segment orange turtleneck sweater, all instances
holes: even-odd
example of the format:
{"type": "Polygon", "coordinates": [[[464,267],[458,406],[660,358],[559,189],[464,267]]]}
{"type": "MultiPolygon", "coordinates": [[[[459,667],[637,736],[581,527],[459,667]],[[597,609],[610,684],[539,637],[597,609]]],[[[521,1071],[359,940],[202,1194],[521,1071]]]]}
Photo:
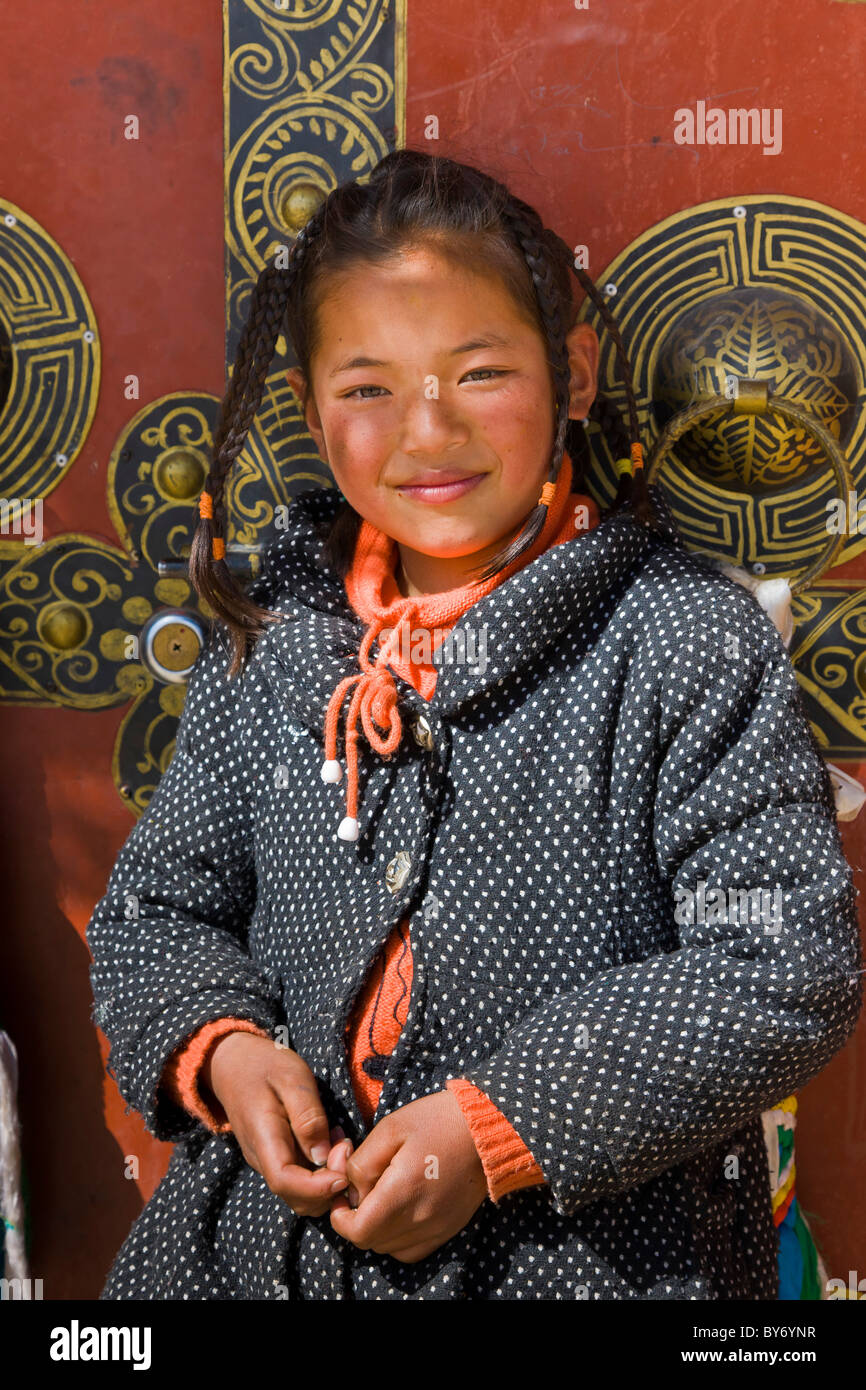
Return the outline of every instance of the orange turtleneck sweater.
{"type": "MultiPolygon", "coordinates": [[[[422,636],[437,628],[437,649],[460,617],[477,601],[550,547],[573,539],[598,524],[599,510],[590,495],[571,492],[572,465],[565,453],[543,530],[530,550],[492,578],[439,594],[410,597],[401,595],[395,578],[396,543],[364,520],[360,528],[353,563],[345,581],[349,602],[368,627],[358,655],[363,674],[343,681],[333,695],[326,721],[326,757],[334,767],[336,755],[336,723],[347,688],[356,685],[345,727],[348,769],[347,813],[351,825],[357,815],[357,721],[359,714],[371,745],[381,753],[396,748],[402,734],[391,667],[429,701],[435,692],[438,667],[425,659],[431,648],[414,640],[419,628],[422,636]],[[370,644],[385,627],[392,635],[382,646],[374,663],[368,658],[370,644]],[[371,721],[389,730],[384,738],[371,721]]],[[[384,1082],[363,1069],[368,1058],[391,1056],[407,1019],[412,985],[412,954],[407,917],[394,926],[356,999],[345,1030],[350,1073],[359,1109],[369,1126],[384,1082]]],[[[545,1181],[542,1169],[506,1118],[479,1089],[463,1078],[450,1078],[445,1083],[458,1100],[482,1161],[492,1202],[509,1192],[545,1181]]],[[[212,1046],[229,1031],[245,1031],[270,1036],[248,1020],[224,1018],[203,1026],[170,1057],[162,1079],[170,1096],[215,1133],[230,1132],[231,1126],[215,1097],[204,1098],[198,1086],[198,1074],[212,1046]]]]}

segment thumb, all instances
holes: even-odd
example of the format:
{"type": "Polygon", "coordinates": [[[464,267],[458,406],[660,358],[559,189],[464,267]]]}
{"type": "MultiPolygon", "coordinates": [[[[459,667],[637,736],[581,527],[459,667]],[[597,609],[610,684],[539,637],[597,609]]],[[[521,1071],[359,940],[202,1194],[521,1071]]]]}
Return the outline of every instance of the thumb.
{"type": "Polygon", "coordinates": [[[392,1113],[384,1117],[370,1132],[347,1160],[345,1170],[350,1186],[357,1194],[356,1206],[360,1204],[386,1170],[405,1140],[402,1126],[392,1113]]]}

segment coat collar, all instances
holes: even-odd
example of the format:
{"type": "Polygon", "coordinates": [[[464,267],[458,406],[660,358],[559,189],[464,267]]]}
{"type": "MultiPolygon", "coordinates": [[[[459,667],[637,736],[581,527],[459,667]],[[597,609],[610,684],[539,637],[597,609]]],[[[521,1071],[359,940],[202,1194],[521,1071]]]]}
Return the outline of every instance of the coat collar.
{"type": "MultiPolygon", "coordinates": [[[[664,542],[683,548],[669,509],[657,485],[650,488],[662,521],[662,537],[639,524],[628,505],[616,513],[604,513],[593,531],[549,549],[472,606],[454,626],[451,639],[455,653],[466,652],[466,660],[442,662],[431,707],[449,715],[531,662],[580,616],[592,617],[606,592],[664,542]]],[[[342,498],[336,490],[319,488],[299,494],[289,509],[289,526],[267,549],[261,575],[248,590],[249,596],[282,614],[284,621],[269,627],[256,643],[251,663],[264,672],[295,719],[321,734],[329,701],[339,681],[360,671],[357,654],[366,627],[350,606],[342,579],[323,559],[322,544],[342,498]]],[[[408,683],[395,675],[401,706],[417,712],[426,704],[408,683]]]]}

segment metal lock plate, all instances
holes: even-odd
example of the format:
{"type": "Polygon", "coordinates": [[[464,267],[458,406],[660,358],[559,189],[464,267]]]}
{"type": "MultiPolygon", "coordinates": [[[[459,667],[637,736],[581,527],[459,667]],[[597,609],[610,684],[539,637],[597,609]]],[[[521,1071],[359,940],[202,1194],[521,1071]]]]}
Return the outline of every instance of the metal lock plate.
{"type": "Polygon", "coordinates": [[[187,680],[206,640],[206,627],[201,617],[192,611],[181,609],[162,609],[152,616],[141,630],[139,647],[142,662],[158,680],[164,683],[182,683],[187,680]]]}

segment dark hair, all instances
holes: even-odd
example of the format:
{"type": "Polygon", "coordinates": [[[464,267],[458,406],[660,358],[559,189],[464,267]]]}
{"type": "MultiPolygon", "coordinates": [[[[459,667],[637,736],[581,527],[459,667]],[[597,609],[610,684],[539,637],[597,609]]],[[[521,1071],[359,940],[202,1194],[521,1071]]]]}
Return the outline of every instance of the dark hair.
{"type": "MultiPolygon", "coordinates": [[[[351,181],[335,187],[298,233],[287,256],[279,252],[264,266],[255,285],[214,436],[208,486],[213,516],[201,515],[192,543],[188,573],[196,591],[228,628],[232,647],[231,676],[241,669],[257,637],[280,615],[256,605],[237,585],[224,559],[214,559],[213,538],[226,542],[225,492],[227,475],[243,446],[259,405],[280,333],[287,334],[309,391],[311,364],[317,348],[317,305],[330,277],[357,264],[380,264],[422,239],[449,255],[460,254],[462,264],[498,273],[520,309],[545,338],[557,402],[556,431],[548,477],[555,482],[565,448],[574,464],[574,490],[585,489],[584,470],[590,458],[583,425],[567,417],[570,376],[566,335],[577,321],[573,275],[592,299],[616,346],[627,403],[629,424],[627,431],[615,406],[598,392],[588,415],[603,431],[616,457],[629,458],[640,441],[630,364],[613,316],[587,273],[575,265],[571,250],[557,234],[544,226],[537,212],[488,173],[443,156],[404,148],[384,156],[365,182],[351,181]]],[[[323,556],[341,577],[349,571],[362,518],[344,498],[326,535],[323,556]]],[[[623,474],[611,512],[629,503],[640,523],[654,528],[659,522],[643,469],[623,474]]],[[[484,580],[499,572],[532,545],[543,527],[547,508],[538,504],[516,537],[478,572],[484,580]]]]}

